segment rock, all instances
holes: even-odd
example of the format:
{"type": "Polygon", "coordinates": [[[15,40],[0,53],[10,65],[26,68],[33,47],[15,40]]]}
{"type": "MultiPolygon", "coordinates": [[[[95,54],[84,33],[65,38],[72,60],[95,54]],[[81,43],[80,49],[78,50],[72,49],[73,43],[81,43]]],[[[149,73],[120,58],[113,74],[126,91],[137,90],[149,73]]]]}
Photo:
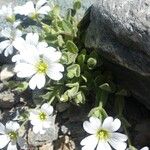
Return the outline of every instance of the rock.
{"type": "Polygon", "coordinates": [[[56,110],[59,112],[63,112],[67,110],[70,106],[70,103],[57,103],[56,106],[56,110]]]}
{"type": "Polygon", "coordinates": [[[34,146],[40,146],[44,144],[51,143],[58,138],[58,127],[55,123],[55,116],[52,116],[51,119],[51,127],[47,129],[45,134],[36,134],[30,129],[28,133],[28,141],[29,145],[34,146]]]}
{"type": "Polygon", "coordinates": [[[60,150],[75,150],[76,149],[77,150],[75,146],[75,144],[73,140],[72,141],[70,137],[66,135],[66,136],[61,137],[59,140],[58,139],[55,145],[55,149],[60,150]]]}
{"type": "Polygon", "coordinates": [[[62,125],[61,127],[61,131],[63,134],[67,134],[69,130],[68,129],[66,126],[62,125]]]}
{"type": "Polygon", "coordinates": [[[11,108],[19,101],[19,97],[13,92],[10,90],[6,90],[2,92],[0,92],[0,108],[11,108]]]}
{"type": "Polygon", "coordinates": [[[14,65],[8,64],[4,65],[3,64],[0,74],[0,79],[1,81],[8,80],[15,75],[14,69],[14,65]]]}
{"type": "Polygon", "coordinates": [[[49,144],[46,144],[40,147],[39,150],[53,150],[54,148],[52,144],[51,143],[47,143],[49,144]]]}
{"type": "Polygon", "coordinates": [[[149,129],[150,125],[150,120],[143,120],[145,121],[141,121],[141,123],[137,124],[135,129],[137,132],[136,136],[135,137],[135,142],[134,140],[135,144],[139,145],[143,145],[143,146],[147,145],[147,147],[150,143],[149,144],[150,138],[150,127],[149,129]]]}
{"type": "Polygon", "coordinates": [[[81,23],[81,29],[85,28],[89,22],[89,25],[85,32],[86,34],[84,45],[88,48],[93,48],[98,49],[105,61],[104,65],[113,72],[114,76],[119,80],[117,81],[130,91],[134,97],[135,97],[147,107],[150,109],[150,48],[150,0],[143,0],[145,1],[137,0],[126,0],[128,1],[120,0],[97,0],[81,23]]]}

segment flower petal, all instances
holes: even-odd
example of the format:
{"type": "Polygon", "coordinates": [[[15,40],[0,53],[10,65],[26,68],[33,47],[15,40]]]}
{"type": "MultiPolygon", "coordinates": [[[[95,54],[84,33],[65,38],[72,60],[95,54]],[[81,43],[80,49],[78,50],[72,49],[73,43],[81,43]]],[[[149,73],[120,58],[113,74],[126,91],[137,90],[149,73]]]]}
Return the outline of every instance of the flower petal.
{"type": "Polygon", "coordinates": [[[35,10],[34,5],[32,1],[28,1],[27,3],[21,6],[17,6],[14,8],[14,12],[15,14],[26,15],[30,15],[30,14],[35,12],[35,10]]]}
{"type": "Polygon", "coordinates": [[[112,138],[118,141],[126,141],[128,138],[126,135],[121,133],[115,132],[116,133],[112,133],[111,139],[112,138]]]}
{"type": "Polygon", "coordinates": [[[116,131],[120,128],[121,124],[121,122],[117,117],[112,123],[112,131],[116,131]]]}
{"type": "Polygon", "coordinates": [[[43,49],[47,48],[48,46],[49,45],[45,42],[39,42],[37,46],[37,48],[40,52],[40,49],[42,53],[43,49]]]}
{"type": "Polygon", "coordinates": [[[40,74],[38,73],[34,75],[29,82],[29,85],[31,89],[35,89],[37,85],[38,90],[39,88],[40,90],[43,86],[44,87],[46,81],[45,76],[44,74],[40,74]]]}
{"type": "Polygon", "coordinates": [[[45,111],[48,115],[51,115],[52,114],[54,109],[53,108],[52,106],[47,103],[45,103],[41,106],[41,110],[45,111]]]}
{"type": "Polygon", "coordinates": [[[0,42],[0,53],[2,53],[4,49],[8,47],[11,43],[10,40],[7,40],[0,42]]]}
{"type": "Polygon", "coordinates": [[[6,129],[10,131],[17,131],[20,127],[20,125],[16,122],[10,121],[6,123],[6,129]]]}
{"type": "Polygon", "coordinates": [[[146,146],[141,149],[139,150],[148,150],[150,149],[146,146]]]}
{"type": "Polygon", "coordinates": [[[113,138],[112,138],[110,139],[109,139],[108,143],[109,141],[109,143],[114,149],[119,150],[125,150],[127,146],[127,144],[125,142],[119,141],[113,138]]]}
{"type": "Polygon", "coordinates": [[[48,78],[52,78],[50,79],[57,81],[61,79],[63,77],[62,73],[58,72],[54,72],[50,71],[46,74],[50,77],[48,78]]]}
{"type": "Polygon", "coordinates": [[[16,142],[10,142],[8,145],[7,150],[17,150],[16,142]]]}
{"type": "Polygon", "coordinates": [[[12,44],[8,46],[4,52],[4,54],[7,58],[7,56],[12,54],[14,49],[13,50],[13,45],[12,44]]]}
{"type": "Polygon", "coordinates": [[[86,121],[83,123],[83,127],[86,132],[90,134],[95,134],[100,127],[101,123],[99,119],[94,117],[90,117],[90,120],[89,118],[90,121],[86,121]]]}
{"type": "Polygon", "coordinates": [[[49,77],[50,78],[54,80],[59,80],[63,77],[62,73],[59,73],[64,71],[64,66],[62,64],[58,63],[53,63],[55,64],[49,64],[49,67],[46,73],[49,77]]]}
{"type": "MultiPolygon", "coordinates": [[[[112,150],[112,149],[108,143],[104,141],[99,141],[98,145],[96,149],[97,150],[112,150]]],[[[120,150],[119,148],[118,150],[120,150]]]]}
{"type": "Polygon", "coordinates": [[[24,51],[26,50],[25,41],[22,37],[19,37],[14,40],[13,45],[19,52],[24,51]]]}
{"type": "Polygon", "coordinates": [[[10,139],[7,135],[0,135],[0,149],[4,148],[8,143],[9,143],[10,139]]]}
{"type": "Polygon", "coordinates": [[[49,6],[44,6],[40,8],[37,12],[40,14],[47,15],[49,11],[50,13],[51,9],[49,6]]]}
{"type": "Polygon", "coordinates": [[[106,129],[110,131],[112,131],[112,126],[113,118],[112,117],[108,117],[106,118],[105,118],[104,122],[103,120],[102,128],[106,129]]]}
{"type": "Polygon", "coordinates": [[[82,146],[91,147],[93,149],[95,149],[96,145],[97,147],[98,141],[98,137],[97,139],[95,135],[91,135],[83,139],[80,143],[82,146]]]}
{"type": "Polygon", "coordinates": [[[4,134],[5,132],[5,127],[1,122],[0,124],[0,134],[4,134]]]}
{"type": "Polygon", "coordinates": [[[11,29],[9,28],[5,28],[5,29],[1,31],[1,34],[2,36],[7,38],[11,38],[11,29]]]}
{"type": "Polygon", "coordinates": [[[48,47],[48,48],[42,51],[43,54],[45,58],[51,62],[59,62],[60,59],[62,55],[62,53],[58,51],[56,51],[56,49],[52,47],[48,47]]]}
{"type": "Polygon", "coordinates": [[[46,121],[44,122],[43,123],[43,128],[50,128],[51,124],[51,122],[50,121],[46,121]]]}
{"type": "Polygon", "coordinates": [[[32,45],[37,46],[39,39],[39,35],[36,33],[28,33],[26,36],[26,42],[30,45],[32,45]]]}
{"type": "Polygon", "coordinates": [[[36,73],[35,67],[33,65],[25,63],[17,63],[14,69],[14,70],[17,74],[17,76],[21,78],[30,77],[36,73]]]}
{"type": "Polygon", "coordinates": [[[47,0],[39,0],[36,5],[36,9],[39,9],[41,7],[46,3],[47,3],[47,0]]]}

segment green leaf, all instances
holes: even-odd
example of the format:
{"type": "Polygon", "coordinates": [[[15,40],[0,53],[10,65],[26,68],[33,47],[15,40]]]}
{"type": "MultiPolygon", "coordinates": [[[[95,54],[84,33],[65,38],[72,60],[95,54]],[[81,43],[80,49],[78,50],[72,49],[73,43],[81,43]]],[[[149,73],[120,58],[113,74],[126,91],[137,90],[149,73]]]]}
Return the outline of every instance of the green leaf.
{"type": "Polygon", "coordinates": [[[78,53],[78,48],[77,47],[72,41],[68,40],[66,44],[66,46],[69,52],[70,50],[70,52],[75,54],[78,53]]]}
{"type": "Polygon", "coordinates": [[[13,90],[21,92],[25,91],[28,87],[28,83],[26,82],[22,82],[16,85],[18,86],[13,90]]]}
{"type": "Polygon", "coordinates": [[[89,112],[88,117],[92,117],[91,116],[99,118],[101,120],[103,120],[108,116],[105,110],[101,107],[96,107],[94,108],[89,112]]]}
{"type": "Polygon", "coordinates": [[[74,54],[69,52],[63,52],[62,54],[62,58],[61,59],[63,64],[69,65],[73,63],[75,63],[75,62],[77,55],[78,54],[74,54]]]}
{"type": "Polygon", "coordinates": [[[79,83],[77,82],[75,83],[70,83],[66,84],[66,86],[71,88],[74,87],[79,86],[79,83]]]}
{"type": "Polygon", "coordinates": [[[97,64],[97,60],[94,58],[90,58],[87,60],[87,64],[89,69],[93,69],[96,65],[97,64]]]}
{"type": "Polygon", "coordinates": [[[53,10],[52,11],[52,12],[55,16],[59,16],[60,14],[60,8],[58,5],[54,6],[53,10]]]}
{"type": "Polygon", "coordinates": [[[77,86],[72,88],[68,90],[67,89],[67,93],[68,97],[72,98],[73,97],[76,95],[79,89],[79,86],[77,86]]]}
{"type": "Polygon", "coordinates": [[[69,21],[65,20],[63,20],[60,25],[61,25],[62,29],[67,33],[70,33],[71,34],[73,29],[72,25],[69,21]]]}
{"type": "Polygon", "coordinates": [[[80,76],[80,66],[77,64],[72,64],[71,66],[67,67],[67,75],[69,78],[78,77],[80,76]]]}
{"type": "Polygon", "coordinates": [[[86,102],[85,101],[85,96],[83,92],[81,91],[79,91],[74,99],[77,105],[78,104],[86,102]]]}
{"type": "Polygon", "coordinates": [[[99,86],[102,90],[109,92],[111,92],[111,88],[108,83],[105,83],[99,86]]]}
{"type": "Polygon", "coordinates": [[[77,10],[81,8],[81,1],[79,0],[75,0],[73,7],[76,11],[77,10]]]}
{"type": "Polygon", "coordinates": [[[124,96],[118,95],[117,95],[115,97],[115,108],[116,114],[122,115],[124,107],[124,96]]]}
{"type": "Polygon", "coordinates": [[[61,48],[64,44],[64,41],[62,35],[58,35],[57,40],[58,38],[58,44],[61,48]]]}
{"type": "Polygon", "coordinates": [[[60,97],[60,101],[65,102],[66,102],[70,99],[69,98],[67,94],[67,92],[66,92],[60,97]]]}

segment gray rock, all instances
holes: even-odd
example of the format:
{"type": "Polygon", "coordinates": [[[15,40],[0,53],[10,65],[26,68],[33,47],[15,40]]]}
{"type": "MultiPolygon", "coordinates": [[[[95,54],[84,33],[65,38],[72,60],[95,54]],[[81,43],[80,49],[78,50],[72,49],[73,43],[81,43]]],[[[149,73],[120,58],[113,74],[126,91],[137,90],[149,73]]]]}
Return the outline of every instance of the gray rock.
{"type": "Polygon", "coordinates": [[[51,143],[58,138],[58,127],[55,123],[55,116],[52,116],[51,119],[51,127],[47,129],[45,134],[36,134],[31,130],[29,130],[28,135],[28,141],[29,145],[34,146],[40,146],[44,144],[51,143]]]}
{"type": "Polygon", "coordinates": [[[19,97],[13,92],[10,90],[7,90],[0,92],[0,108],[11,108],[19,101],[19,97]]]}
{"type": "Polygon", "coordinates": [[[121,84],[129,90],[130,90],[132,94],[149,108],[150,108],[150,47],[150,0],[125,0],[127,1],[121,0],[98,0],[93,6],[89,12],[89,13],[82,22],[82,27],[87,26],[87,23],[90,22],[88,27],[86,31],[85,45],[89,48],[94,48],[98,49],[103,57],[106,61],[105,65],[113,72],[115,77],[118,78],[119,83],[121,84]]]}
{"type": "Polygon", "coordinates": [[[67,110],[70,106],[70,103],[57,103],[56,106],[56,110],[59,112],[63,112],[67,110]]]}

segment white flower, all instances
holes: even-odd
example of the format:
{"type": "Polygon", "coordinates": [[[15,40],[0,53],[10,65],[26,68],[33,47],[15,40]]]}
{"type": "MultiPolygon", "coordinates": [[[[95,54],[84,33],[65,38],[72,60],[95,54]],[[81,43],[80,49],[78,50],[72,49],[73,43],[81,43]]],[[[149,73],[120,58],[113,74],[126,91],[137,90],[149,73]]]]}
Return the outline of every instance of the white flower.
{"type": "Polygon", "coordinates": [[[13,10],[11,4],[7,5],[9,6],[3,5],[2,8],[0,10],[0,16],[2,16],[6,18],[11,18],[13,15],[13,10]]]}
{"type": "Polygon", "coordinates": [[[41,107],[41,109],[36,109],[30,112],[29,121],[30,119],[32,126],[33,124],[33,132],[37,134],[38,133],[43,134],[47,131],[45,129],[49,128],[51,124],[51,121],[50,116],[53,112],[53,107],[47,103],[43,104],[41,107]]]}
{"type": "Polygon", "coordinates": [[[1,122],[0,125],[0,149],[4,148],[8,143],[8,145],[7,150],[17,150],[17,143],[19,144],[20,139],[21,139],[18,135],[18,130],[20,127],[20,126],[17,122],[13,122],[11,121],[7,123],[6,124],[6,128],[1,122]]]}
{"type": "Polygon", "coordinates": [[[17,38],[21,36],[22,36],[22,32],[19,30],[15,28],[18,24],[19,23],[14,23],[14,27],[11,28],[9,27],[6,28],[1,31],[1,36],[6,38],[6,40],[4,40],[1,42],[0,43],[0,55],[4,50],[4,54],[7,58],[7,56],[12,54],[13,52],[13,46],[16,39],[17,38]]]}
{"type": "Polygon", "coordinates": [[[111,145],[114,149],[119,150],[125,150],[127,145],[125,142],[127,140],[127,136],[123,134],[116,132],[120,127],[121,125],[121,123],[119,119],[112,120],[114,119],[111,117],[107,117],[102,123],[100,119],[94,117],[90,117],[89,120],[84,122],[83,125],[84,130],[88,133],[91,134],[82,140],[80,144],[83,146],[82,149],[83,150],[112,150],[111,145]]]}
{"type": "Polygon", "coordinates": [[[44,5],[47,3],[47,0],[39,0],[35,6],[34,3],[31,1],[30,1],[25,4],[21,6],[18,6],[14,8],[14,13],[16,14],[25,15],[30,17],[34,17],[34,16],[42,14],[43,15],[47,15],[48,13],[51,9],[48,5],[44,5]]]}
{"type": "Polygon", "coordinates": [[[37,33],[34,34],[30,33],[26,35],[26,40],[24,40],[23,38],[19,38],[17,39],[14,45],[16,49],[21,53],[14,56],[13,55],[12,61],[16,61],[17,62],[14,70],[17,74],[18,77],[23,78],[31,78],[29,82],[29,86],[31,89],[35,89],[36,87],[39,89],[40,89],[45,86],[46,80],[46,76],[53,80],[59,80],[63,77],[62,73],[64,70],[64,69],[63,65],[59,63],[59,61],[61,57],[61,52],[57,51],[56,50],[56,49],[52,47],[48,47],[47,43],[43,42],[37,42],[39,41],[39,37],[37,33]]]}

